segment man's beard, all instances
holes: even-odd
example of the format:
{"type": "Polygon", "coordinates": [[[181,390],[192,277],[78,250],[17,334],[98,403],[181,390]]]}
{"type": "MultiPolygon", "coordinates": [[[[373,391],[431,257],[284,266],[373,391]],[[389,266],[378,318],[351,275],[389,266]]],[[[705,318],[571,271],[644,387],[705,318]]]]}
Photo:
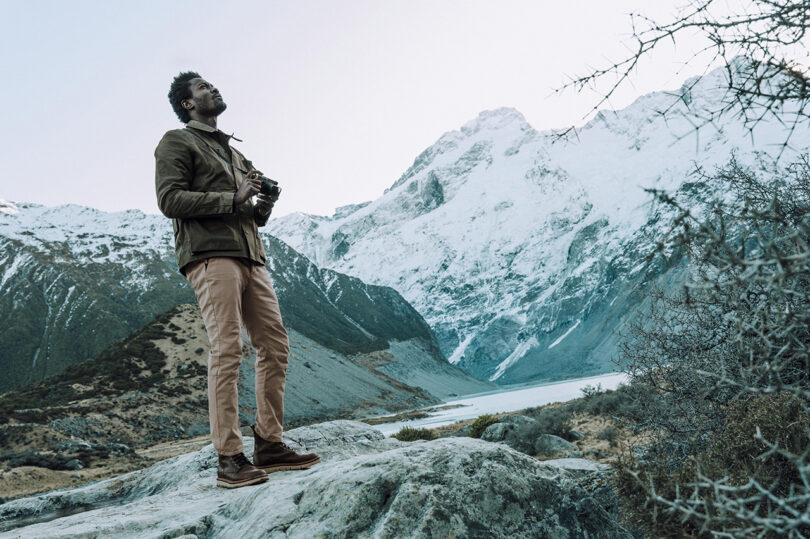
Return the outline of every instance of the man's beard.
{"type": "Polygon", "coordinates": [[[213,115],[217,116],[219,115],[226,110],[227,106],[225,102],[222,100],[215,100],[214,105],[211,111],[213,115]]]}
{"type": "Polygon", "coordinates": [[[226,103],[222,100],[217,100],[215,99],[212,106],[208,108],[202,108],[198,102],[198,112],[203,116],[209,117],[214,116],[218,116],[225,111],[227,107],[226,103]]]}

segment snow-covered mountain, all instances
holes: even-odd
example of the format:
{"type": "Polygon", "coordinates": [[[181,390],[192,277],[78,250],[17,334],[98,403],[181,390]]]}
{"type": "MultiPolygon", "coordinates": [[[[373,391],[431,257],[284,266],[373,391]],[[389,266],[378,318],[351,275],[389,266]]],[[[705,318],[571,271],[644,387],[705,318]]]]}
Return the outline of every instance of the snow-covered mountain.
{"type": "MultiPolygon", "coordinates": [[[[696,164],[709,168],[726,163],[733,151],[741,162],[765,167],[784,142],[789,128],[777,121],[762,121],[750,132],[734,110],[707,126],[707,111],[716,110],[726,97],[725,73],[720,70],[687,82],[678,90],[645,95],[623,110],[600,112],[590,123],[562,139],[553,131],[537,132],[516,109],[487,110],[457,130],[446,133],[416,158],[413,164],[379,199],[338,209],[332,217],[294,214],[271,221],[267,229],[322,266],[396,289],[422,314],[438,336],[441,349],[451,361],[478,377],[504,383],[582,375],[611,370],[618,330],[644,304],[644,286],[655,278],[679,281],[678,271],[644,263],[665,225],[644,189],[686,190],[696,164]]],[[[791,140],[795,143],[809,141],[807,123],[799,125],[791,140]]],[[[796,150],[787,149],[780,159],[789,160],[796,150]]]]}
{"type": "MultiPolygon", "coordinates": [[[[0,391],[39,381],[73,363],[96,357],[101,351],[176,305],[197,302],[187,281],[177,272],[170,219],[133,210],[113,214],[75,205],[53,207],[0,201],[0,362],[4,375],[0,382],[0,391]]],[[[268,268],[273,279],[286,326],[328,350],[347,356],[375,352],[388,359],[378,361],[380,371],[407,384],[423,378],[439,381],[431,388],[440,394],[477,392],[490,388],[444,361],[432,332],[420,315],[393,289],[369,284],[331,270],[318,268],[305,257],[267,233],[262,237],[268,253],[268,268]]]]}

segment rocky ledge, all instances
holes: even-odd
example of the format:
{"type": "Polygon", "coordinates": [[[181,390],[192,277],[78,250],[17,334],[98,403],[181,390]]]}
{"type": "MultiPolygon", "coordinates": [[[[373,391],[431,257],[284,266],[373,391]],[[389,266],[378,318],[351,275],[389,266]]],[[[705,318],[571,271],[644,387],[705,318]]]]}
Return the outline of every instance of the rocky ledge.
{"type": "MultiPolygon", "coordinates": [[[[0,531],[2,535],[33,537],[91,537],[116,536],[163,537],[268,537],[272,538],[403,537],[631,537],[592,496],[580,487],[575,473],[558,464],[542,462],[504,446],[470,438],[445,438],[431,441],[399,442],[360,422],[339,420],[294,429],[284,433],[288,444],[319,452],[323,460],[310,470],[273,473],[264,485],[228,490],[215,487],[216,454],[210,445],[199,451],[168,459],[145,469],[70,490],[57,491],[0,504],[0,531]]],[[[246,454],[252,454],[252,440],[246,439],[246,454]]]]}

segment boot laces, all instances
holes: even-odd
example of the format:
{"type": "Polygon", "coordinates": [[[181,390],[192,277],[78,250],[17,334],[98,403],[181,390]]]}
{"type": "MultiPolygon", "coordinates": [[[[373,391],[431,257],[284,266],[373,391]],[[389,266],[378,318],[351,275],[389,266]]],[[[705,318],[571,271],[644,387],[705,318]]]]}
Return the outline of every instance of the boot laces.
{"type": "Polygon", "coordinates": [[[250,462],[243,453],[238,453],[240,454],[234,455],[233,459],[235,463],[240,468],[246,465],[252,465],[250,462]]]}

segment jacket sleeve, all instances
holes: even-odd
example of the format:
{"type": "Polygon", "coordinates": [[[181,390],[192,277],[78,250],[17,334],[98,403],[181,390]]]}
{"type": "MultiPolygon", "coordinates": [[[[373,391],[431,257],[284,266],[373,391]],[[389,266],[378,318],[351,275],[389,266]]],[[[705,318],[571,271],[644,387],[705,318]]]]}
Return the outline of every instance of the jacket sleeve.
{"type": "Polygon", "coordinates": [[[254,219],[258,227],[262,227],[266,225],[272,212],[268,212],[265,216],[259,211],[257,206],[254,206],[254,219]]]}
{"type": "Polygon", "coordinates": [[[188,143],[178,130],[166,132],[155,150],[156,168],[155,182],[158,207],[165,216],[171,218],[195,218],[233,213],[234,192],[197,192],[191,190],[193,175],[193,158],[188,143]]]}

